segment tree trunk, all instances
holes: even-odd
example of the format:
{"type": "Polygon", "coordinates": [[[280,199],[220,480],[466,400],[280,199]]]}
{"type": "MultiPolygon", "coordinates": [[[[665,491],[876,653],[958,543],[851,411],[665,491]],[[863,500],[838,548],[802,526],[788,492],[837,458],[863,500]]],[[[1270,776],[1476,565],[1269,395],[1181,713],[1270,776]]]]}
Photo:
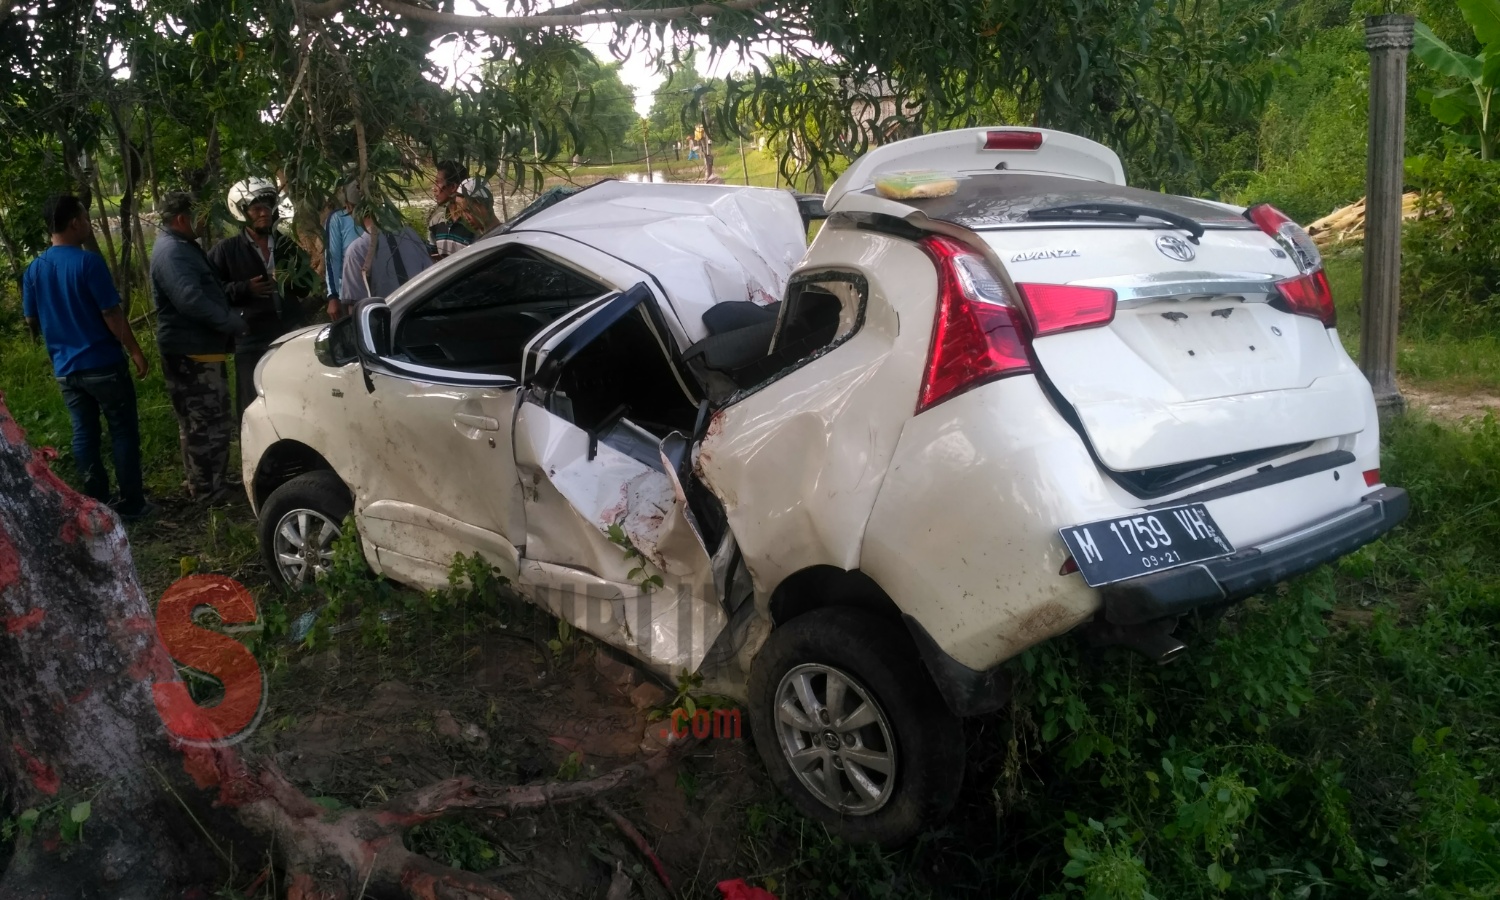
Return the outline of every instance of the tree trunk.
{"type": "MultiPolygon", "coordinates": [[[[32,824],[18,836],[13,858],[0,881],[0,897],[8,899],[159,900],[241,887],[258,873],[274,869],[290,900],[346,900],[364,896],[446,900],[506,900],[510,895],[491,882],[406,851],[401,838],[411,826],[456,813],[492,816],[592,797],[660,770],[691,745],[686,742],[590,781],[517,787],[480,785],[462,778],[439,782],[372,809],[331,813],[307,798],[270,764],[213,741],[192,743],[177,738],[228,705],[232,686],[225,678],[225,700],[206,713],[189,700],[135,575],[126,536],[108,508],[71,490],[28,445],[0,395],[0,732],[0,778],[14,813],[32,824]],[[164,727],[161,708],[175,726],[164,727]]],[[[219,576],[190,576],[168,590],[187,603],[160,603],[157,614],[174,607],[185,617],[199,604],[218,606],[211,585],[234,584],[219,576]]]]}
{"type": "Polygon", "coordinates": [[[139,152],[130,136],[129,130],[118,106],[111,105],[110,114],[116,133],[123,181],[119,206],[120,238],[119,264],[115,274],[116,287],[122,298],[125,315],[129,315],[133,285],[136,281],[134,267],[135,233],[134,220],[136,209],[135,203],[142,166],[139,152]]]}

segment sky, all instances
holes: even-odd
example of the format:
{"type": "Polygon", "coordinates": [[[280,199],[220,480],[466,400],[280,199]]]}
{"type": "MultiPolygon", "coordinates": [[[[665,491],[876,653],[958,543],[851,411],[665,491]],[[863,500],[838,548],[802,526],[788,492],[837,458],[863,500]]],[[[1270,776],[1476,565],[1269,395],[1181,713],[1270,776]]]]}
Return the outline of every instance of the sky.
{"type": "MultiPolygon", "coordinates": [[[[620,73],[622,81],[634,91],[637,112],[644,118],[652,106],[652,94],[665,80],[665,75],[655,72],[644,52],[638,50],[623,62],[620,73]]],[[[469,70],[477,68],[483,63],[481,55],[467,51],[457,40],[435,47],[428,56],[433,62],[449,70],[449,84],[469,70]]],[[[597,58],[605,62],[615,61],[608,46],[614,30],[606,26],[596,26],[581,30],[580,35],[583,42],[597,58]]],[[[748,61],[734,52],[716,58],[710,64],[707,60],[706,45],[700,45],[700,65],[706,65],[705,76],[721,77],[737,70],[748,68],[748,61]]],[[[460,14],[475,15],[480,13],[471,0],[456,0],[454,11],[460,14]]]]}

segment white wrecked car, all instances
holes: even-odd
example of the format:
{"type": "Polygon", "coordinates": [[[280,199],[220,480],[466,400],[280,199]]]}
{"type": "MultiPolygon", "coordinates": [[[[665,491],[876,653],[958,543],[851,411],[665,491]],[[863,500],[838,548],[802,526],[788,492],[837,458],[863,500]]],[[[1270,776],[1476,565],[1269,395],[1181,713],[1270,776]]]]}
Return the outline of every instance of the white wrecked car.
{"type": "Polygon", "coordinates": [[[1336,338],[1332,300],[1317,252],[1302,230],[1269,207],[1243,209],[1127,187],[1116,154],[1079,136],[1010,127],[946,132],[887,145],[856,161],[825,197],[828,219],[809,248],[797,201],[787,193],[741,187],[602,183],[529,216],[338,324],[293,335],[262,361],[243,427],[244,480],[259,515],[266,563],[286,583],[307,579],[326,563],[339,524],[352,510],[371,567],[415,587],[443,586],[453,554],[482,553],[537,603],[666,677],[698,670],[709,688],[748,700],[754,737],[775,781],[800,807],[852,840],[903,841],[949,808],[963,780],[963,717],[995,710],[1008,699],[1001,663],[1045,639],[1080,627],[1093,643],[1131,646],[1164,662],[1183,649],[1171,633],[1180,615],[1234,601],[1367,544],[1405,517],[1406,492],[1381,483],[1373,393],[1336,338]],[[876,179],[916,168],[952,176],[932,199],[887,200],[876,179]]]}

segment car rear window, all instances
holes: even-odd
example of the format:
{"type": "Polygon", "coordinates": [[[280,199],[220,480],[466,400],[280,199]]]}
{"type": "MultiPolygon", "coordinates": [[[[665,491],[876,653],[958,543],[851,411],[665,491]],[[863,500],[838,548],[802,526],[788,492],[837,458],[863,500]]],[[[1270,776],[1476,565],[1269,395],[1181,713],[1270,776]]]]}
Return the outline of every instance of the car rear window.
{"type": "Polygon", "coordinates": [[[1190,217],[1208,228],[1255,228],[1253,224],[1240,215],[1209,202],[1130,187],[1059,176],[1007,172],[994,174],[960,175],[957,193],[945,197],[901,200],[932,218],[974,229],[981,229],[1021,224],[1067,226],[1067,221],[1048,220],[1045,224],[1027,217],[1032,210],[1082,203],[1113,203],[1143,206],[1190,217]]]}

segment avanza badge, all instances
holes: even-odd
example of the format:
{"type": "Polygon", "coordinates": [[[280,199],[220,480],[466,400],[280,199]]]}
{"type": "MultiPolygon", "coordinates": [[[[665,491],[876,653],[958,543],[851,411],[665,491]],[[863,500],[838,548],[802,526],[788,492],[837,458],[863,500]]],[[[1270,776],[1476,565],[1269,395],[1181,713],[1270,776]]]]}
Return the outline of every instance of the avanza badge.
{"type": "Polygon", "coordinates": [[[1041,249],[1043,250],[1024,251],[1016,254],[1011,258],[1011,262],[1019,262],[1048,259],[1079,257],[1080,253],[1075,249],[1041,249]]]}

